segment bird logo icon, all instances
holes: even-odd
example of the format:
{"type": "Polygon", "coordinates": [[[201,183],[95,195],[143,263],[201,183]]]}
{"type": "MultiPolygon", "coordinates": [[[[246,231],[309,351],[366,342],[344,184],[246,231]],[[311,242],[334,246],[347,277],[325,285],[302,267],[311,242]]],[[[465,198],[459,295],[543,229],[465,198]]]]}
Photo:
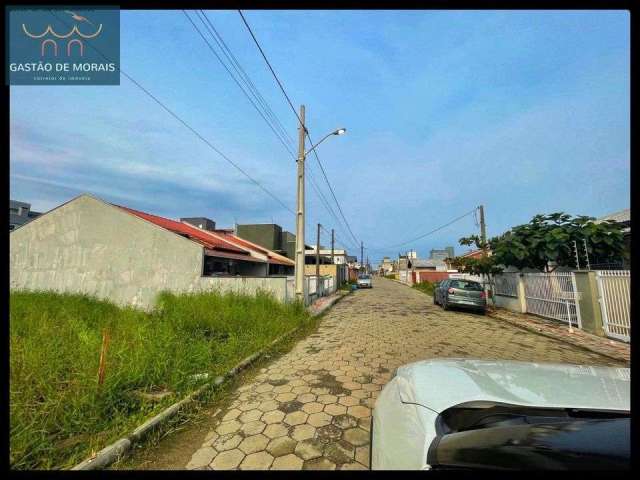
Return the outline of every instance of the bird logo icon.
{"type": "Polygon", "coordinates": [[[95,25],[87,18],[83,16],[79,15],[72,11],[66,10],[65,9],[65,13],[68,13],[75,20],[79,22],[86,22],[95,27],[95,25]]]}

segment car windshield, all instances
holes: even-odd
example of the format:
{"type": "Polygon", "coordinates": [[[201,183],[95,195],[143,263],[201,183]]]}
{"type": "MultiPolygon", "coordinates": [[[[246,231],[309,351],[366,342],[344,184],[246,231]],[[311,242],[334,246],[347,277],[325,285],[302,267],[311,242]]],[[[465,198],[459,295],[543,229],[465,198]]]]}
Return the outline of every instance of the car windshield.
{"type": "Polygon", "coordinates": [[[478,283],[473,281],[457,280],[452,280],[449,286],[455,288],[466,290],[482,291],[482,286],[478,283]]]}
{"type": "Polygon", "coordinates": [[[362,275],[358,278],[366,280],[370,279],[370,276],[368,275],[362,275]]]}

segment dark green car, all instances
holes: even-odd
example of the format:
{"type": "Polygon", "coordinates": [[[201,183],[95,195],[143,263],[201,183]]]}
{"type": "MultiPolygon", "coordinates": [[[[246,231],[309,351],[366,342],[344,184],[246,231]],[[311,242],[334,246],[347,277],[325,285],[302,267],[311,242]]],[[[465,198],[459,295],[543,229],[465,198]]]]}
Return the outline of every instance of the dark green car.
{"type": "Polygon", "coordinates": [[[486,310],[486,296],[483,286],[478,282],[470,280],[458,279],[449,279],[438,283],[434,290],[434,304],[442,306],[443,310],[447,310],[451,307],[457,307],[477,311],[484,314],[486,310]]]}

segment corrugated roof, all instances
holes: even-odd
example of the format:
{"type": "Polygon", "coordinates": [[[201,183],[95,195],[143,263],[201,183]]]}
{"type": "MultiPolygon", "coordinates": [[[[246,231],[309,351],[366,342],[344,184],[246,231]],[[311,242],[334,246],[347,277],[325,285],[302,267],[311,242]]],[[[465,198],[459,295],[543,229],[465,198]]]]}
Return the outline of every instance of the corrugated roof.
{"type": "Polygon", "coordinates": [[[252,249],[259,252],[268,257],[270,263],[291,266],[295,266],[295,262],[288,258],[259,245],[237,236],[224,230],[217,230],[215,232],[231,242],[239,245],[245,248],[252,249]]]}
{"type": "Polygon", "coordinates": [[[208,249],[213,250],[219,250],[233,252],[245,255],[250,258],[248,250],[239,247],[217,236],[204,231],[185,223],[165,218],[139,211],[126,207],[113,204],[116,206],[134,215],[175,233],[186,237],[201,244],[208,249]]]}
{"type": "Polygon", "coordinates": [[[620,211],[600,217],[596,221],[599,222],[608,220],[612,220],[618,222],[630,222],[630,209],[625,209],[620,211]]]}

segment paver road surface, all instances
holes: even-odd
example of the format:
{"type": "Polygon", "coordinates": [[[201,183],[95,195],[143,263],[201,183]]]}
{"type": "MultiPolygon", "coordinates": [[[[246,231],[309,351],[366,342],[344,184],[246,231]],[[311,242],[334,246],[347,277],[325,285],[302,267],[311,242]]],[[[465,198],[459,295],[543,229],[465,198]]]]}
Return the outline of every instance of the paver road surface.
{"type": "Polygon", "coordinates": [[[193,469],[368,469],[371,410],[380,391],[398,366],[423,359],[451,357],[558,362],[595,365],[623,365],[610,359],[485,316],[457,311],[445,311],[433,304],[430,296],[387,279],[376,278],[372,289],[358,291],[342,300],[325,315],[317,332],[302,340],[289,352],[262,369],[254,379],[237,389],[229,406],[221,415],[221,420],[207,436],[203,444],[193,445],[194,453],[186,468],[193,469]]]}

